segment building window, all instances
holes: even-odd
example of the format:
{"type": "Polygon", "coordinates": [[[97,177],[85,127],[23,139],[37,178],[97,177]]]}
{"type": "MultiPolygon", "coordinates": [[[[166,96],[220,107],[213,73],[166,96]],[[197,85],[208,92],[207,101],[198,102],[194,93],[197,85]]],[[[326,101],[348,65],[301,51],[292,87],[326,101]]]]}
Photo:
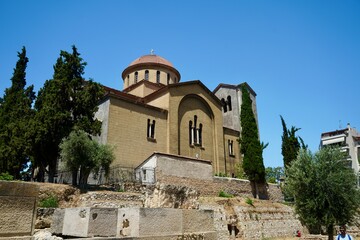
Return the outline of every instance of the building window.
{"type": "Polygon", "coordinates": [[[138,72],[135,72],[134,79],[134,83],[137,83],[138,79],[138,72]]]}
{"type": "Polygon", "coordinates": [[[194,144],[193,139],[194,139],[193,132],[193,126],[191,125],[193,125],[192,121],[189,121],[189,144],[192,145],[194,144]]]}
{"type": "Polygon", "coordinates": [[[192,145],[202,146],[202,133],[203,125],[200,123],[201,124],[197,125],[197,117],[195,114],[194,118],[194,122],[190,121],[189,122],[189,144],[192,145]]]}
{"type": "Polygon", "coordinates": [[[149,80],[149,71],[147,69],[145,72],[145,80],[149,80]]]}
{"type": "Polygon", "coordinates": [[[171,74],[167,73],[167,84],[171,83],[170,82],[170,75],[171,74]]]}
{"type": "Polygon", "coordinates": [[[156,79],[157,83],[160,83],[160,71],[157,71],[156,75],[156,79]]]}
{"type": "Polygon", "coordinates": [[[146,169],[144,169],[142,170],[143,176],[143,180],[146,180],[146,169]]]}
{"type": "Polygon", "coordinates": [[[155,139],[155,120],[151,121],[152,120],[148,119],[147,124],[147,138],[155,139]]]}
{"type": "Polygon", "coordinates": [[[224,98],[222,98],[221,101],[223,108],[224,113],[228,112],[227,111],[227,104],[224,98]]]}
{"type": "Polygon", "coordinates": [[[198,143],[201,147],[202,143],[202,124],[199,124],[199,128],[197,130],[197,142],[198,140],[197,145],[198,143]]]}
{"type": "Polygon", "coordinates": [[[229,154],[230,156],[234,156],[233,141],[234,140],[228,140],[228,148],[229,154]]]}
{"type": "Polygon", "coordinates": [[[229,111],[233,110],[232,109],[231,98],[231,96],[228,96],[227,99],[227,103],[229,111]]]}
{"type": "Polygon", "coordinates": [[[223,108],[224,113],[228,112],[226,111],[231,111],[232,109],[231,96],[228,96],[226,101],[223,97],[221,100],[221,101],[223,108]]]}

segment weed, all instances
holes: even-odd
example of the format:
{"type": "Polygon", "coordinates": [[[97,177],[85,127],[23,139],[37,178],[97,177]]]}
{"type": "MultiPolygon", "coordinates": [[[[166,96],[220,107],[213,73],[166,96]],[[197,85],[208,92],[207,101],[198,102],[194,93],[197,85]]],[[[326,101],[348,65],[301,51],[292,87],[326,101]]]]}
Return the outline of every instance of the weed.
{"type": "Polygon", "coordinates": [[[223,191],[220,191],[219,193],[219,197],[231,198],[235,197],[231,194],[229,194],[223,191]]]}
{"type": "Polygon", "coordinates": [[[52,195],[44,199],[40,200],[39,205],[38,203],[39,207],[46,208],[57,208],[58,206],[58,198],[56,196],[52,196],[52,195]]]}
{"type": "Polygon", "coordinates": [[[248,198],[246,198],[245,202],[250,205],[254,207],[255,207],[252,199],[248,198]]]}
{"type": "Polygon", "coordinates": [[[11,175],[7,172],[3,172],[5,173],[0,173],[0,180],[11,181],[14,179],[12,175],[11,175]]]}

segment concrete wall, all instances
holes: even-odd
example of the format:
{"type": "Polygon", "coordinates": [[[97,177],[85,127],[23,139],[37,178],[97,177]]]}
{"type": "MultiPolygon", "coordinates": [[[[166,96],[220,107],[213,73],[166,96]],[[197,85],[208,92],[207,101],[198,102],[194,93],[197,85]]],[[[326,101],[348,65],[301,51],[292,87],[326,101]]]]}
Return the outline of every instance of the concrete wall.
{"type": "Polygon", "coordinates": [[[33,234],[35,224],[37,199],[39,190],[37,186],[27,183],[20,182],[16,182],[0,181],[0,239],[8,239],[11,237],[26,237],[22,239],[30,238],[33,234]]]}
{"type": "Polygon", "coordinates": [[[212,170],[212,166],[210,162],[193,159],[185,159],[178,157],[174,157],[176,156],[170,157],[165,155],[159,155],[157,161],[157,171],[160,171],[165,174],[171,176],[176,176],[181,177],[198,179],[207,180],[211,180],[213,175],[212,170]]]}

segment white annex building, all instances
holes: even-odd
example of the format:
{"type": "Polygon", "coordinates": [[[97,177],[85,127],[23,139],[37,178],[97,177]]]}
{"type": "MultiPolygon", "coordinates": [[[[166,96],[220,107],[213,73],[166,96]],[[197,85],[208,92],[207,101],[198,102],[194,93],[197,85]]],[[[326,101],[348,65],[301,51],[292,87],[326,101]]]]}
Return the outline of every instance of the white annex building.
{"type": "Polygon", "coordinates": [[[353,168],[355,173],[359,175],[359,171],[360,167],[359,165],[360,157],[360,133],[354,128],[352,128],[348,123],[347,128],[324,133],[321,134],[321,140],[320,147],[327,146],[336,146],[341,147],[342,151],[346,152],[348,161],[349,167],[353,168]]]}

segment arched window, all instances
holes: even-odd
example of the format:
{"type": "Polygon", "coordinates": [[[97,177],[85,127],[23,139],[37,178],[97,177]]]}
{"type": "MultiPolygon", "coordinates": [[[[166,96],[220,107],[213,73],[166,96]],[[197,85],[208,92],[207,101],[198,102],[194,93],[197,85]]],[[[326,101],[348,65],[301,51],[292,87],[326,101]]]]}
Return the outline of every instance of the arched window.
{"type": "Polygon", "coordinates": [[[156,79],[157,83],[160,83],[160,71],[157,71],[156,75],[156,79]]]}
{"type": "Polygon", "coordinates": [[[152,121],[152,123],[150,119],[148,119],[147,122],[147,138],[155,139],[155,120],[152,121]]]}
{"type": "Polygon", "coordinates": [[[227,112],[227,104],[224,98],[222,98],[221,101],[223,107],[223,111],[226,112],[227,112]]]}
{"type": "Polygon", "coordinates": [[[138,72],[135,72],[134,79],[134,83],[137,83],[138,79],[138,72]]]}
{"type": "Polygon", "coordinates": [[[197,146],[202,146],[202,132],[203,126],[200,122],[199,127],[197,127],[197,121],[198,119],[196,115],[194,117],[194,122],[190,121],[189,122],[189,144],[192,146],[196,145],[197,146]]]}
{"type": "Polygon", "coordinates": [[[149,71],[147,69],[145,72],[145,80],[149,80],[149,71]]]}
{"type": "Polygon", "coordinates": [[[167,73],[167,84],[171,83],[170,82],[170,75],[171,74],[167,73]]]}
{"type": "Polygon", "coordinates": [[[147,122],[147,136],[149,139],[151,128],[150,119],[148,119],[147,122]]]}
{"type": "Polygon", "coordinates": [[[150,137],[154,139],[155,137],[154,138],[155,134],[155,120],[152,121],[151,132],[150,137]]]}
{"type": "Polygon", "coordinates": [[[229,111],[233,110],[232,109],[231,96],[228,96],[227,99],[227,103],[229,111]]]}
{"type": "Polygon", "coordinates": [[[192,121],[189,121],[189,144],[192,145],[193,145],[193,128],[192,123],[193,125],[192,121]]]}
{"type": "Polygon", "coordinates": [[[234,156],[233,144],[233,140],[230,140],[229,138],[228,143],[228,148],[229,154],[230,156],[234,156]]]}
{"type": "Polygon", "coordinates": [[[198,143],[201,147],[202,143],[202,124],[199,124],[199,128],[197,129],[198,139],[198,143]]]}
{"type": "Polygon", "coordinates": [[[193,141],[195,143],[197,143],[197,134],[196,130],[197,122],[197,117],[195,114],[194,119],[193,135],[194,136],[193,141]]]}

